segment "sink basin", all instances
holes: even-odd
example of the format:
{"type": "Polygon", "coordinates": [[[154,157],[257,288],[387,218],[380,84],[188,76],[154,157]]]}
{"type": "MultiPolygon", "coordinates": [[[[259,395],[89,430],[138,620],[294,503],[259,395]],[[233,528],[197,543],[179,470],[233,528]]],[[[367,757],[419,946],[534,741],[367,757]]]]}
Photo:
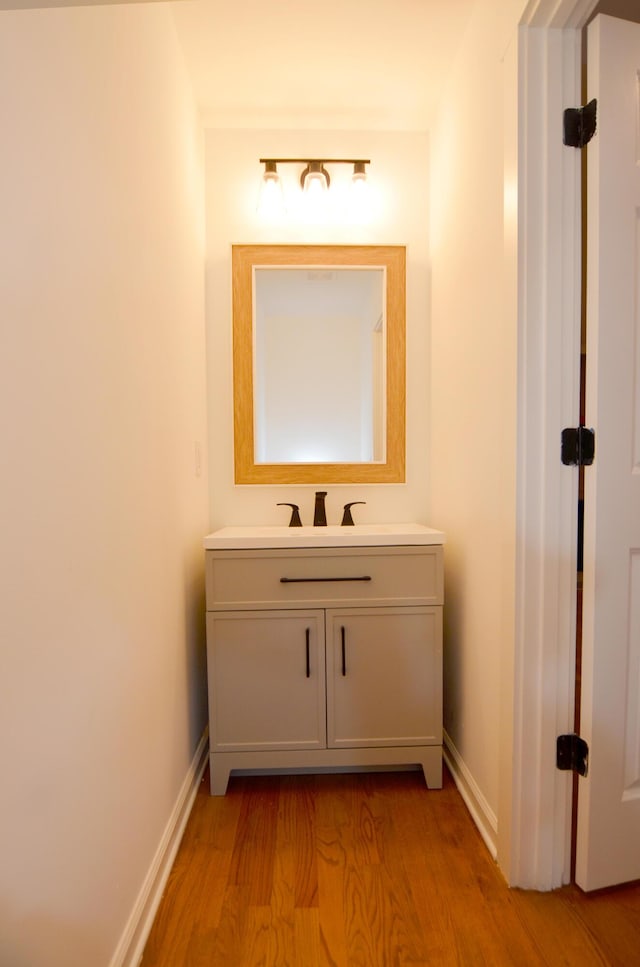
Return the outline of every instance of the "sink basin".
{"type": "Polygon", "coordinates": [[[225,527],[210,534],[204,540],[204,549],[241,549],[364,546],[429,545],[445,543],[443,532],[415,523],[399,524],[366,524],[350,526],[305,526],[292,528],[281,526],[235,526],[225,527]]]}

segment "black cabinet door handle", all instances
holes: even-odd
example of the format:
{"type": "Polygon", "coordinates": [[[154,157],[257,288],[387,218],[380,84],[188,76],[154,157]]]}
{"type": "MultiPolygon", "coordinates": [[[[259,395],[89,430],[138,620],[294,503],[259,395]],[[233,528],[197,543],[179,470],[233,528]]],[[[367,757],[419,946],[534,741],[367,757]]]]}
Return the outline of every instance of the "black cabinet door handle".
{"type": "Polygon", "coordinates": [[[280,577],[280,583],[298,583],[343,582],[368,582],[372,580],[370,575],[347,577],[342,576],[334,577],[308,577],[298,578],[280,577]]]}
{"type": "Polygon", "coordinates": [[[310,630],[308,627],[306,630],[306,677],[310,679],[310,630]]]}
{"type": "Polygon", "coordinates": [[[346,652],[345,629],[344,625],[341,628],[341,645],[342,667],[342,676],[346,678],[346,652]]]}

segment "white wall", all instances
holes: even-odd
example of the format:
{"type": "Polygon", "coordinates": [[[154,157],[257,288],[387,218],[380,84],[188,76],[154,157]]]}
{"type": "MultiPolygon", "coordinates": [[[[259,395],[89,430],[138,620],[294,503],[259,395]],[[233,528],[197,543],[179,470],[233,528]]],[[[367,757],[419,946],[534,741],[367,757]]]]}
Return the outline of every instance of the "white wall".
{"type": "Polygon", "coordinates": [[[515,268],[506,277],[504,200],[512,221],[516,215],[504,168],[505,132],[512,121],[503,114],[503,103],[514,113],[516,92],[515,57],[504,57],[516,42],[516,25],[523,3],[494,1],[478,5],[462,42],[441,106],[432,144],[432,275],[433,281],[432,358],[432,517],[446,533],[445,686],[445,729],[478,804],[494,846],[499,809],[501,728],[510,730],[509,703],[513,687],[515,500],[516,351],[515,268]]]}
{"type": "Polygon", "coordinates": [[[167,825],[206,723],[201,536],[207,528],[206,478],[195,474],[195,447],[205,443],[202,147],[168,9],[162,4],[0,13],[0,125],[2,132],[0,195],[0,390],[2,589],[0,616],[0,759],[2,766],[0,849],[0,962],[8,967],[101,967],[111,961],[167,825]]]}
{"type": "MultiPolygon", "coordinates": [[[[238,243],[399,244],[407,247],[407,484],[328,486],[327,511],[329,523],[339,523],[344,502],[365,499],[367,507],[358,507],[357,521],[413,521],[438,525],[429,515],[429,332],[429,158],[426,133],[208,130],[206,144],[207,224],[207,319],[211,520],[214,527],[231,524],[288,523],[286,508],[276,508],[277,501],[299,502],[304,523],[312,523],[314,486],[275,487],[234,484],[231,312],[231,244],[238,243]],[[307,157],[368,157],[374,211],[367,225],[353,226],[331,219],[324,225],[306,225],[294,214],[279,224],[266,224],[257,217],[256,205],[261,174],[260,157],[307,157]]],[[[281,166],[282,175],[294,179],[297,168],[281,166]]],[[[340,178],[340,169],[330,167],[332,177],[340,178]]]]}

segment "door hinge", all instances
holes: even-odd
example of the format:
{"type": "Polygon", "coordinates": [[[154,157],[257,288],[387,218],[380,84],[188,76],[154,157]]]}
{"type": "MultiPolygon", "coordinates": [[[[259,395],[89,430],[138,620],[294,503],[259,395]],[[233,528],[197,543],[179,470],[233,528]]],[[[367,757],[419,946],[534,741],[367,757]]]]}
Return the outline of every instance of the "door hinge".
{"type": "Polygon", "coordinates": [[[563,115],[563,143],[568,146],[582,148],[588,144],[596,132],[597,122],[597,100],[593,99],[587,105],[577,108],[566,108],[563,115]]]}
{"type": "Polygon", "coordinates": [[[566,428],[561,431],[561,460],[564,465],[571,466],[589,466],[593,464],[595,452],[595,431],[582,425],[576,428],[566,428]]]}
{"type": "Polygon", "coordinates": [[[565,734],[557,736],[556,765],[558,770],[577,772],[581,777],[586,777],[588,770],[589,749],[586,741],[576,734],[565,734]]]}

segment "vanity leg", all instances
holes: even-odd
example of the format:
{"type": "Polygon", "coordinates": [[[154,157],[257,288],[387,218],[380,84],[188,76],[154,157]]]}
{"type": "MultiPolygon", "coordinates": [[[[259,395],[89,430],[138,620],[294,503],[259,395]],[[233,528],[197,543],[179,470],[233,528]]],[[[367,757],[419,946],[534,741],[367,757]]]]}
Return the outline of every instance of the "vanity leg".
{"type": "Polygon", "coordinates": [[[442,772],[442,751],[440,747],[434,747],[431,749],[425,749],[421,762],[422,767],[426,784],[429,789],[441,789],[443,785],[442,772]]]}
{"type": "Polygon", "coordinates": [[[230,773],[230,768],[224,763],[224,756],[222,756],[210,753],[210,791],[212,796],[223,796],[226,794],[230,773]]]}

